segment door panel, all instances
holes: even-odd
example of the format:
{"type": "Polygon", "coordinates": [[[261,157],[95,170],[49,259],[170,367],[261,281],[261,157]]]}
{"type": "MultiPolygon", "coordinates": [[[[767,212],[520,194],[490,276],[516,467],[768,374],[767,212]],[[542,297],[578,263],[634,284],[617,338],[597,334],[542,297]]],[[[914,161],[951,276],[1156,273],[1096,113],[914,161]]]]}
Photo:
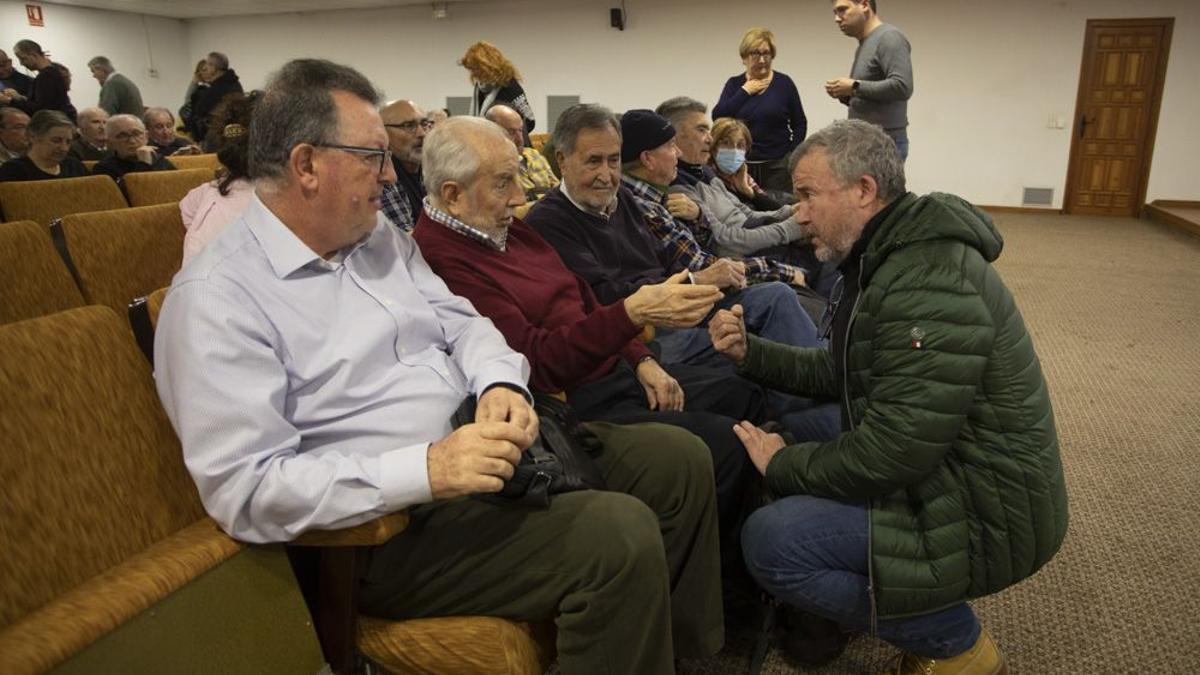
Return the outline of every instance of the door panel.
{"type": "Polygon", "coordinates": [[[1065,212],[1121,216],[1137,215],[1145,192],[1173,19],[1150,19],[1146,20],[1088,21],[1065,203],[1065,212]]]}

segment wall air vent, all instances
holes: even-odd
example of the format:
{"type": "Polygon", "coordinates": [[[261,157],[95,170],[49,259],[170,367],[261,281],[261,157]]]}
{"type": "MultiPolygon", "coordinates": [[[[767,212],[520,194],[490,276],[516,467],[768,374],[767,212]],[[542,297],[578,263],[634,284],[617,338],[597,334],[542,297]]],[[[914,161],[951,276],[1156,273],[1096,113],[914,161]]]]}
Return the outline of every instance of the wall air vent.
{"type": "Polygon", "coordinates": [[[1054,190],[1051,188],[1041,188],[1025,187],[1023,197],[1023,205],[1040,206],[1052,206],[1054,190]]]}

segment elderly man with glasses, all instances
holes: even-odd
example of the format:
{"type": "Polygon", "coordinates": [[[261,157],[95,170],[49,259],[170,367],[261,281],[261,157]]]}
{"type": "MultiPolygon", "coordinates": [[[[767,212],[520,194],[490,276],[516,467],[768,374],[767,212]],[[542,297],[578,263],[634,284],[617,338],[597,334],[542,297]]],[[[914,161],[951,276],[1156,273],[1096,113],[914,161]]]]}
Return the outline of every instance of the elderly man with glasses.
{"type": "MultiPolygon", "coordinates": [[[[382,188],[395,180],[376,90],[360,73],[323,60],[293,60],[270,79],[251,124],[249,162],[256,190],[248,208],[176,276],[162,311],[155,343],[156,383],[207,511],[234,539],[257,543],[289,541],[309,530],[351,527],[407,508],[411,526],[384,544],[372,548],[358,580],[360,610],[391,619],[473,614],[555,622],[558,666],[565,673],[672,673],[674,658],[712,654],[722,642],[711,460],[696,437],[666,425],[641,425],[650,438],[618,442],[619,424],[594,428],[603,445],[595,454],[610,489],[557,493],[546,508],[526,508],[465,497],[498,491],[538,432],[538,419],[527,399],[528,363],[468,301],[452,294],[424,261],[411,236],[392,227],[379,213],[382,188]],[[478,399],[473,422],[452,430],[450,418],[469,395],[478,399]]],[[[497,129],[490,145],[515,161],[515,152],[497,129]]],[[[471,188],[494,206],[491,176],[471,188]]]]}
{"type": "Polygon", "coordinates": [[[392,163],[397,177],[396,182],[384,187],[382,213],[396,226],[405,231],[411,231],[422,208],[422,201],[427,193],[423,184],[421,166],[422,152],[425,136],[434,125],[412,101],[398,100],[386,106],[380,111],[388,136],[392,163]]]}
{"type": "Polygon", "coordinates": [[[30,119],[26,113],[14,107],[0,107],[0,164],[7,161],[23,156],[29,149],[30,141],[27,130],[30,119]]]}
{"type": "Polygon", "coordinates": [[[109,147],[113,155],[99,161],[93,169],[93,173],[109,175],[120,185],[125,174],[135,172],[172,170],[176,167],[147,143],[147,132],[142,120],[135,116],[126,114],[119,114],[109,118],[106,129],[109,147]]]}

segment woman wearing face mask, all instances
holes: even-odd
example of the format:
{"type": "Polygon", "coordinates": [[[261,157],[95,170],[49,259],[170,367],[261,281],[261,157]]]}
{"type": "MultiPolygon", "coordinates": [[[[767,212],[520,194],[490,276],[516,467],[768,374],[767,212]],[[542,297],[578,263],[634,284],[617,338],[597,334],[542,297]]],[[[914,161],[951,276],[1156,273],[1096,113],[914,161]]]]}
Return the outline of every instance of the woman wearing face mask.
{"type": "Polygon", "coordinates": [[[748,151],[747,160],[752,176],[766,191],[775,192],[786,202],[791,192],[791,181],[787,168],[787,159],[791,151],[805,139],[807,130],[807,121],[797,88],[788,76],[773,69],[776,47],[773,33],[763,28],[752,28],[744,34],[738,49],[746,72],[729,78],[712,113],[714,117],[733,117],[743,121],[754,132],[755,141],[748,151]]]}
{"type": "MultiPolygon", "coordinates": [[[[824,298],[828,298],[839,273],[834,265],[818,261],[803,226],[791,218],[793,207],[780,204],[761,188],[749,174],[746,163],[747,150],[751,145],[751,135],[745,124],[734,118],[720,118],[715,121],[711,130],[710,163],[714,172],[732,197],[740,200],[745,213],[777,223],[771,227],[779,228],[791,224],[799,227],[800,236],[789,238],[788,243],[759,251],[759,255],[767,255],[799,267],[805,271],[807,286],[824,298]]],[[[745,227],[762,228],[753,218],[747,218],[745,227]]]]}
{"type": "Polygon", "coordinates": [[[710,162],[715,172],[737,198],[753,209],[770,211],[782,208],[783,204],[766,193],[750,175],[746,162],[746,156],[752,142],[752,138],[746,125],[738,119],[725,117],[716,120],[712,129],[712,141],[710,151],[710,162]]]}
{"type": "Polygon", "coordinates": [[[88,172],[80,161],[67,155],[76,129],[63,112],[52,110],[39,110],[31,117],[28,127],[30,146],[26,155],[6,162],[0,167],[0,181],[27,181],[86,176],[88,172]]]}

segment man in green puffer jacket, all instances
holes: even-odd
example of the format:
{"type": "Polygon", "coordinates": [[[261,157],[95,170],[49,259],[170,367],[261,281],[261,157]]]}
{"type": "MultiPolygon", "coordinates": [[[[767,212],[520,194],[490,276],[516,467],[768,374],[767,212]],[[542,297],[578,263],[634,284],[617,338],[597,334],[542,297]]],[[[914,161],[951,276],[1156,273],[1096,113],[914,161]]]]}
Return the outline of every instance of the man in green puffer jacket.
{"type": "Polygon", "coordinates": [[[1067,530],[1067,500],[1051,404],[1037,356],[1013,298],[992,266],[1004,244],[989,217],[958,197],[937,193],[921,197],[906,192],[902,163],[894,143],[877,127],[859,120],[840,121],[809,137],[791,156],[792,178],[799,202],[798,216],[811,230],[818,258],[838,263],[844,281],[834,293],[824,330],[831,349],[801,349],[747,336],[737,306],[709,322],[715,347],[739,364],[739,372],[771,388],[841,401],[844,432],[835,441],[794,444],[744,422],[736,430],[777,499],[751,516],[742,534],[748,567],[763,588],[790,605],[858,630],[875,629],[880,637],[906,650],[893,673],[1005,673],[1004,659],[965,601],[1007,588],[1037,571],[1058,550],[1067,530]]]}

